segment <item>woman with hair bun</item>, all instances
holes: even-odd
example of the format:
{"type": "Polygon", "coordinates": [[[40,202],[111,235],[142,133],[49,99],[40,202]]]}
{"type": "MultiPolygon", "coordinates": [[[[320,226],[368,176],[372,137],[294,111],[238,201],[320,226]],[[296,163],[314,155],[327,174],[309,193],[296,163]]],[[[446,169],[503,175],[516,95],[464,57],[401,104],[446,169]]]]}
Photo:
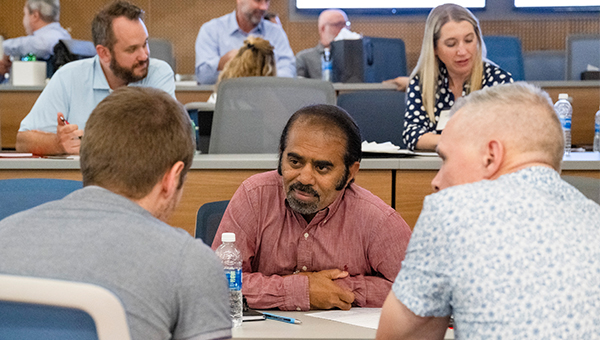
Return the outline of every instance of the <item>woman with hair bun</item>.
{"type": "MultiPolygon", "coordinates": [[[[219,76],[216,86],[222,81],[227,79],[244,77],[267,76],[276,76],[276,65],[274,53],[274,48],[269,41],[259,37],[250,36],[244,42],[244,44],[238,51],[235,57],[228,62],[219,76]]],[[[216,103],[216,91],[210,96],[208,102],[216,103]]]]}

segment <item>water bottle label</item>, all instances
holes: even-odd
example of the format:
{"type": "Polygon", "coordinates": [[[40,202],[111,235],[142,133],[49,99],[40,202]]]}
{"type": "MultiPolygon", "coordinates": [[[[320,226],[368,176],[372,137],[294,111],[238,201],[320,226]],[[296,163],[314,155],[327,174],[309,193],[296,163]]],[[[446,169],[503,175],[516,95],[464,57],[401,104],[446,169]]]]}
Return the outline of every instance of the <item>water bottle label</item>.
{"type": "Polygon", "coordinates": [[[595,133],[600,133],[600,123],[596,123],[595,126],[595,133]]]}
{"type": "Polygon", "coordinates": [[[229,286],[230,291],[231,290],[241,290],[242,288],[242,273],[241,269],[230,270],[226,269],[225,268],[225,272],[229,286]]]}
{"type": "Polygon", "coordinates": [[[571,128],[571,118],[562,118],[560,119],[562,124],[563,129],[570,130],[571,128]]]}

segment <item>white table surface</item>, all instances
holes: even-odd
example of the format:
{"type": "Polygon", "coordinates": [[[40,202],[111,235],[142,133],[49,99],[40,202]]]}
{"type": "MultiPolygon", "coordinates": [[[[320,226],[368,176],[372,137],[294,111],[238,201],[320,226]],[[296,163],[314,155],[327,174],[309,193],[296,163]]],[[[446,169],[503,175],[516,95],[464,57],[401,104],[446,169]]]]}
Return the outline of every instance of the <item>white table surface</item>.
{"type": "MultiPolygon", "coordinates": [[[[267,311],[273,314],[294,318],[301,320],[303,324],[293,324],[272,320],[243,322],[242,326],[233,329],[233,339],[308,339],[312,340],[341,339],[374,339],[376,334],[376,330],[369,328],[357,326],[335,321],[308,316],[308,314],[322,311],[297,312],[275,311],[267,311]]],[[[451,330],[446,333],[445,339],[455,339],[451,330]]]]}

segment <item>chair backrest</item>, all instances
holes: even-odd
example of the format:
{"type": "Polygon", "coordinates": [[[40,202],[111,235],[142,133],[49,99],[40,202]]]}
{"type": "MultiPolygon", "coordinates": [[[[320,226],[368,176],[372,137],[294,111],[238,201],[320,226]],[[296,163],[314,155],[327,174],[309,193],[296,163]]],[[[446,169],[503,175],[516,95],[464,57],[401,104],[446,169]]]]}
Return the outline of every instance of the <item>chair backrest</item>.
{"type": "Polygon", "coordinates": [[[197,221],[196,225],[195,238],[200,238],[203,242],[209,246],[211,246],[221,220],[229,202],[229,199],[224,201],[220,201],[205,203],[199,209],[197,215],[197,221]]]}
{"type": "Polygon", "coordinates": [[[524,63],[525,81],[546,81],[565,80],[565,52],[561,50],[541,50],[539,51],[534,51],[524,52],[524,63]]]}
{"type": "Polygon", "coordinates": [[[86,340],[90,339],[107,340],[129,340],[130,336],[125,311],[119,299],[107,289],[91,284],[50,279],[17,276],[0,274],[0,339],[36,340],[41,339],[49,340],[70,339],[86,340]]]}
{"type": "Polygon", "coordinates": [[[404,149],[405,145],[402,140],[402,136],[406,103],[404,91],[358,91],[339,94],[337,104],[348,112],[353,117],[360,129],[361,135],[363,141],[376,142],[381,143],[389,141],[398,146],[404,149]]]}
{"type": "Polygon", "coordinates": [[[215,104],[206,102],[191,102],[184,105],[194,125],[196,142],[196,150],[197,150],[204,154],[208,153],[209,143],[215,104]]]}
{"type": "Polygon", "coordinates": [[[171,67],[174,72],[176,71],[176,60],[175,55],[173,51],[173,47],[171,42],[165,39],[153,38],[148,38],[148,44],[150,51],[150,57],[162,60],[168,63],[171,67]]]}
{"type": "Polygon", "coordinates": [[[273,77],[248,77],[229,79],[221,82],[218,88],[218,93],[210,136],[209,153],[236,154],[261,153],[277,153],[280,135],[286,123],[293,113],[302,107],[313,104],[328,104],[335,105],[335,92],[331,83],[313,79],[300,79],[273,77]]]}
{"type": "Polygon", "coordinates": [[[392,38],[368,37],[363,37],[364,59],[364,82],[369,83],[378,83],[389,79],[393,79],[399,76],[407,76],[406,58],[405,45],[402,39],[392,38]]]}
{"type": "Polygon", "coordinates": [[[581,34],[576,35],[568,35],[566,42],[566,80],[581,80],[581,73],[587,70],[587,65],[589,64],[600,68],[600,34],[593,35],[581,34]]]}
{"type": "Polygon", "coordinates": [[[561,176],[563,180],[567,182],[576,188],[584,194],[588,198],[600,204],[600,179],[594,178],[585,177],[577,176],[561,176]]]}
{"type": "Polygon", "coordinates": [[[487,50],[487,58],[495,63],[504,70],[511,73],[512,77],[515,81],[524,80],[524,71],[523,56],[520,39],[518,37],[504,36],[485,36],[484,40],[487,50]]]}
{"type": "Polygon", "coordinates": [[[377,83],[400,76],[406,76],[406,55],[404,43],[402,39],[391,38],[369,37],[364,36],[362,40],[342,40],[331,42],[332,68],[332,81],[346,83],[377,83]]]}
{"type": "Polygon", "coordinates": [[[29,209],[46,202],[60,199],[74,191],[82,188],[82,181],[55,179],[33,178],[23,178],[21,179],[12,179],[0,180],[0,220],[8,216],[21,211],[29,209]]]}
{"type": "Polygon", "coordinates": [[[48,77],[50,77],[62,66],[72,61],[94,57],[96,53],[95,45],[90,41],[71,39],[58,40],[60,41],[52,48],[54,53],[49,60],[47,64],[48,65],[47,69],[48,77]]]}

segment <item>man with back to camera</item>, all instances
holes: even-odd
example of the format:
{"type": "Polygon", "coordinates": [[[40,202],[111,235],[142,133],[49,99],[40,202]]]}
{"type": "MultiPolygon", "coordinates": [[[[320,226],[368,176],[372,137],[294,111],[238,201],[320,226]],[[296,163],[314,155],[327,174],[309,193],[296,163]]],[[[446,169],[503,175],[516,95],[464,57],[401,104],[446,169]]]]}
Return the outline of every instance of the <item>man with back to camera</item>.
{"type": "Polygon", "coordinates": [[[333,308],[348,309],[352,306],[380,308],[399,269],[397,265],[402,260],[411,232],[407,224],[394,209],[367,190],[353,183],[360,166],[361,154],[361,136],[355,122],[345,111],[333,105],[314,105],[300,109],[291,117],[283,131],[280,141],[278,170],[257,174],[244,181],[231,199],[212,244],[214,250],[220,245],[222,232],[234,232],[243,258],[243,282],[242,289],[250,307],[259,309],[276,308],[288,310],[329,309],[333,308]]]}
{"type": "Polygon", "coordinates": [[[98,104],[90,116],[82,142],[80,162],[84,188],[76,191],[66,197],[8,217],[0,222],[0,273],[40,277],[91,283],[107,288],[118,296],[125,309],[132,339],[218,339],[231,337],[227,284],[220,261],[211,249],[182,230],[174,228],[165,223],[172,214],[182,196],[182,187],[192,162],[195,148],[190,119],[182,105],[166,93],[158,89],[135,87],[122,87],[98,104]]]}
{"type": "Polygon", "coordinates": [[[274,47],[278,77],[295,77],[296,73],[295,66],[295,59],[286,34],[281,26],[264,19],[265,14],[270,4],[270,0],[236,0],[236,8],[233,12],[212,20],[202,25],[196,40],[195,48],[196,54],[196,77],[199,84],[215,84],[218,78],[219,73],[228,61],[232,59],[249,35],[259,36],[270,42],[274,47]]]}
{"type": "Polygon", "coordinates": [[[445,127],[436,150],[444,162],[431,184],[436,192],[426,198],[399,274],[384,305],[377,334],[378,339],[443,338],[451,313],[454,318],[454,328],[457,339],[484,339],[505,337],[512,339],[572,338],[577,339],[596,338],[600,332],[600,249],[600,206],[561,179],[559,174],[564,148],[564,140],[561,127],[548,94],[524,82],[491,87],[472,93],[453,107],[454,115],[445,127]]]}
{"type": "Polygon", "coordinates": [[[322,79],[321,60],[324,53],[324,48],[329,48],[331,43],[343,28],[350,28],[350,22],[345,12],[339,9],[329,9],[322,11],[318,18],[319,43],[314,47],[300,51],[296,56],[296,68],[298,77],[322,79]]]}
{"type": "Polygon", "coordinates": [[[3,44],[4,56],[0,56],[0,80],[10,71],[11,63],[10,56],[18,59],[22,56],[32,53],[39,59],[46,60],[52,56],[54,46],[62,39],[71,39],[70,34],[59,24],[60,10],[60,5],[59,0],[26,0],[23,10],[24,14],[23,19],[23,23],[27,36],[4,40],[3,44]]]}
{"type": "Polygon", "coordinates": [[[106,7],[97,14],[92,23],[92,34],[97,53],[96,57],[72,62],[64,66],[56,72],[37,100],[29,114],[23,119],[17,136],[16,147],[17,151],[43,155],[62,154],[79,154],[80,141],[87,119],[95,106],[113,90],[125,86],[155,87],[165,91],[175,98],[175,87],[173,71],[166,62],[149,58],[148,33],[143,21],[144,10],[125,1],[116,1],[106,7]]]}

